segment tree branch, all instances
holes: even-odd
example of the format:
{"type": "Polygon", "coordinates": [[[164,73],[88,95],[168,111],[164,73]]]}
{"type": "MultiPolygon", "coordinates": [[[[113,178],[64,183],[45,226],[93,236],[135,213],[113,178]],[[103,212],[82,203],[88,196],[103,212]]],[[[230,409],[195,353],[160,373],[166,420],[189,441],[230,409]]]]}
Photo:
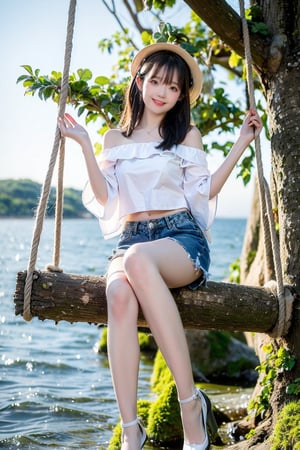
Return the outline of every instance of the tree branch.
{"type": "MultiPolygon", "coordinates": [[[[242,32],[241,17],[229,5],[225,0],[215,0],[212,2],[201,0],[184,0],[190,7],[226,44],[242,57],[244,57],[244,46],[242,32]]],[[[270,43],[269,39],[265,38],[258,34],[250,34],[252,59],[258,71],[261,72],[267,65],[267,61],[269,53],[269,49],[270,43]]]]}
{"type": "MultiPolygon", "coordinates": [[[[111,8],[107,3],[106,0],[102,0],[103,3],[108,10],[113,16],[119,25],[122,31],[127,34],[126,31],[126,30],[121,21],[119,18],[118,14],[116,9],[114,0],[112,0],[112,4],[111,8]]],[[[130,37],[130,41],[133,47],[137,50],[138,50],[138,48],[137,46],[131,38],[130,37]]],[[[137,26],[137,23],[134,24],[137,26]]],[[[131,16],[130,12],[129,10],[129,13],[131,16]]]]}

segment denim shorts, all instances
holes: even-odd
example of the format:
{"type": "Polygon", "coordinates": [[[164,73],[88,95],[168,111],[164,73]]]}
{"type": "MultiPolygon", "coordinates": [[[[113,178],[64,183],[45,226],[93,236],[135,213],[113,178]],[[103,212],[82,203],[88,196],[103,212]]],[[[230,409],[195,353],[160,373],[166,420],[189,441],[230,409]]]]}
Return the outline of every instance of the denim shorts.
{"type": "Polygon", "coordinates": [[[154,241],[165,238],[171,239],[179,243],[185,250],[192,261],[196,270],[201,269],[202,273],[198,279],[187,286],[194,291],[201,285],[205,285],[208,277],[208,271],[210,263],[210,253],[207,241],[203,233],[190,212],[186,210],[156,219],[152,219],[145,221],[132,221],[126,222],[120,236],[117,246],[109,259],[112,260],[118,257],[123,256],[127,249],[134,244],[138,243],[154,241]]]}

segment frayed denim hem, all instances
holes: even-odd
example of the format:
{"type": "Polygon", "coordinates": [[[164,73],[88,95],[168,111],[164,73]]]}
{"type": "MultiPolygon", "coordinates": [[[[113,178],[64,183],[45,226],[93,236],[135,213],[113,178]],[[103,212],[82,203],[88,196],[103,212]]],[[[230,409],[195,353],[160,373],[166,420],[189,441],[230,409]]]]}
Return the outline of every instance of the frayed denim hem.
{"type": "Polygon", "coordinates": [[[193,258],[191,254],[184,244],[178,239],[172,237],[168,237],[168,239],[170,239],[176,242],[185,250],[187,254],[189,259],[192,261],[195,269],[195,271],[200,270],[201,270],[202,273],[200,275],[196,280],[189,284],[182,287],[186,287],[192,290],[196,290],[200,287],[202,286],[206,287],[210,275],[208,271],[203,265],[201,261],[201,256],[204,257],[206,263],[207,261],[207,256],[204,256],[199,251],[196,257],[197,258],[193,258]]]}

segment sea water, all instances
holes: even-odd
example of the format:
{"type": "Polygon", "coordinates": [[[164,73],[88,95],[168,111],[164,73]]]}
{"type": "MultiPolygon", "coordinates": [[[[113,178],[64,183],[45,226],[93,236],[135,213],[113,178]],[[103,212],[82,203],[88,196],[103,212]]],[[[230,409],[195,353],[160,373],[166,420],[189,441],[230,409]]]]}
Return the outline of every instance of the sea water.
{"type": "MultiPolygon", "coordinates": [[[[100,330],[97,326],[83,323],[71,324],[66,322],[40,321],[36,318],[26,323],[21,316],[15,316],[13,300],[17,272],[27,269],[34,223],[33,219],[1,219],[0,224],[0,408],[0,449],[42,449],[46,447],[61,449],[106,449],[113,430],[119,419],[106,356],[97,352],[100,330]]],[[[60,265],[64,272],[96,275],[105,273],[107,259],[116,241],[103,241],[96,219],[68,219],[63,221],[60,265]]],[[[213,238],[211,246],[211,279],[218,281],[228,276],[229,264],[240,256],[246,221],[242,219],[216,219],[212,231],[213,238]]],[[[36,267],[41,270],[52,261],[54,220],[46,219],[41,237],[36,267]]],[[[151,399],[152,395],[149,387],[152,370],[152,362],[142,357],[139,384],[139,398],[151,399]]]]}

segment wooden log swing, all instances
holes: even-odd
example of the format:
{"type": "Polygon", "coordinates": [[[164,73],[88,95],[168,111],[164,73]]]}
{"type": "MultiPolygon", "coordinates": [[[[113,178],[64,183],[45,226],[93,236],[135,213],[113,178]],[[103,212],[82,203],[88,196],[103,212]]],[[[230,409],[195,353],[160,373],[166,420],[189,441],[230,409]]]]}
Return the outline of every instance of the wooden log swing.
{"type": "MultiPolygon", "coordinates": [[[[64,160],[64,141],[57,126],[48,172],[45,179],[37,212],[30,257],[27,270],[18,274],[14,298],[16,315],[22,314],[25,320],[37,317],[42,320],[49,319],[57,322],[63,320],[73,322],[106,323],[107,314],[105,292],[105,278],[92,276],[63,273],[59,266],[59,255],[62,213],[62,198],[63,194],[62,179],[64,160]],[[58,151],[59,157],[58,179],[55,224],[55,237],[53,263],[46,271],[37,271],[35,267],[39,242],[48,198],[53,171],[58,151]]],[[[219,329],[235,331],[251,331],[271,334],[274,338],[288,333],[292,312],[293,297],[289,289],[284,287],[281,267],[278,241],[276,237],[270,194],[263,175],[259,137],[255,141],[260,198],[261,214],[263,225],[265,246],[272,245],[272,252],[266,251],[266,255],[272,253],[277,281],[270,287],[251,287],[224,283],[208,282],[207,286],[194,291],[184,288],[171,290],[186,328],[209,329],[219,329]]],[[[68,84],[76,4],[76,0],[70,0],[63,76],[59,107],[59,117],[64,114],[68,91],[68,84]]],[[[247,74],[250,102],[250,106],[254,108],[255,104],[248,28],[244,12],[244,2],[240,0],[244,39],[246,52],[247,74]]],[[[140,310],[138,322],[139,326],[148,326],[140,310]]]]}
{"type": "MultiPolygon", "coordinates": [[[[276,294],[272,289],[257,287],[251,287],[210,281],[206,287],[193,291],[187,288],[173,289],[172,293],[179,310],[185,328],[240,331],[251,331],[269,333],[276,325],[279,312],[276,294]]],[[[107,324],[107,312],[105,292],[105,277],[70,274],[66,274],[62,272],[34,271],[31,298],[31,315],[37,317],[42,320],[49,319],[57,322],[63,320],[70,322],[85,322],[101,324],[107,324]]],[[[16,314],[23,314],[24,302],[24,290],[26,278],[26,272],[19,272],[14,300],[16,314]]],[[[138,321],[139,326],[146,327],[148,326],[140,310],[138,321]]]]}

